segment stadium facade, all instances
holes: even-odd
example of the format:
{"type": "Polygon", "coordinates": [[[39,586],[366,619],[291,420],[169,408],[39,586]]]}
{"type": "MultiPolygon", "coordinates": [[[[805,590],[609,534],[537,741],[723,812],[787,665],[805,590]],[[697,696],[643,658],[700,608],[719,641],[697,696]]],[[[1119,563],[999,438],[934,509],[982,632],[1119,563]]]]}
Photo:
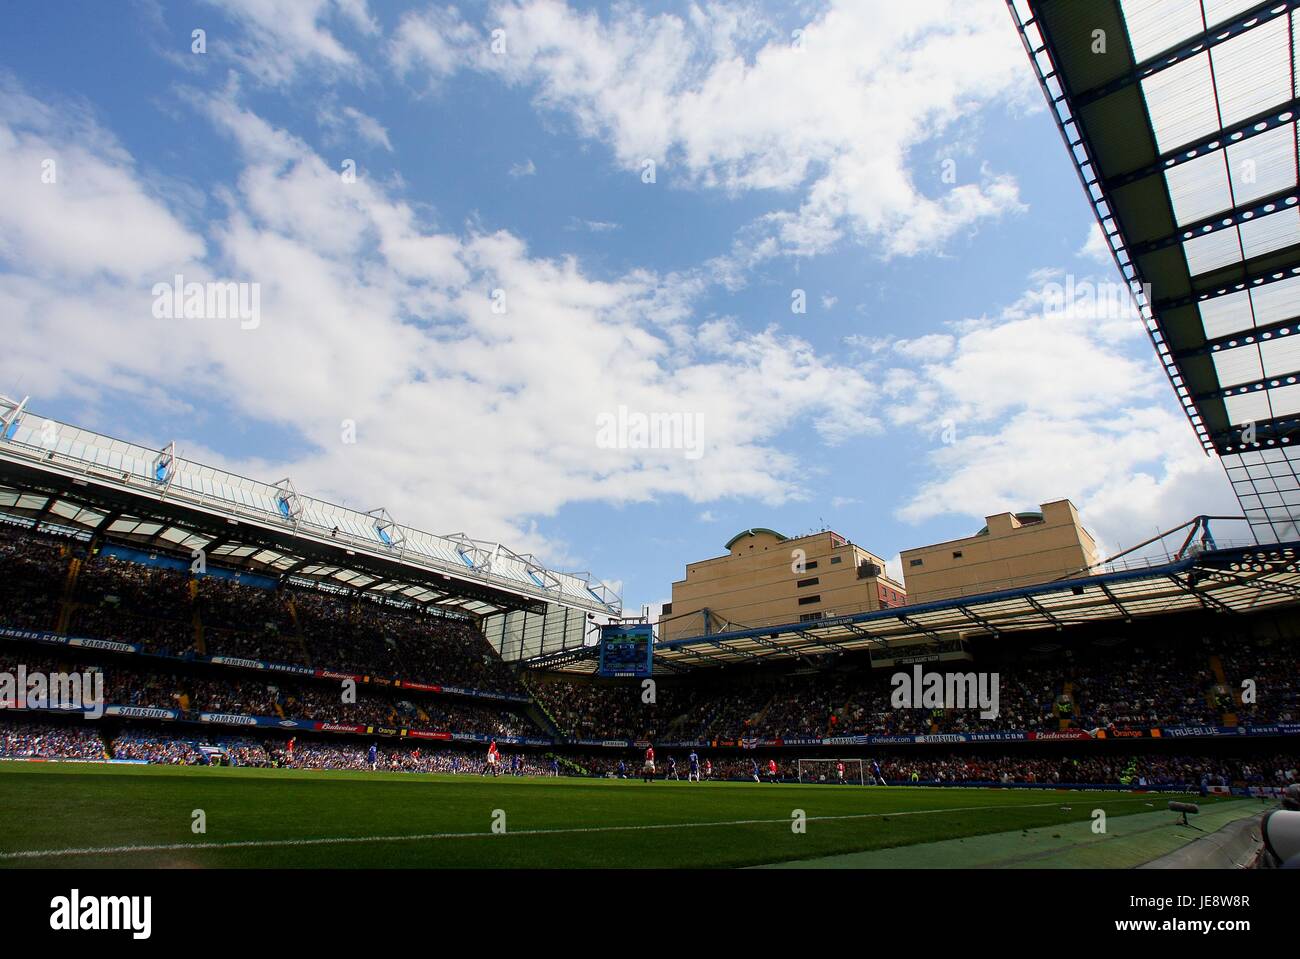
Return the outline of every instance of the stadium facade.
{"type": "Polygon", "coordinates": [[[1076,508],[1067,499],[1043,504],[1038,512],[1008,513],[986,516],[986,526],[973,536],[901,551],[902,571],[910,602],[919,603],[1040,583],[1080,574],[1100,564],[1095,540],[1083,526],[1076,508]]]}
{"type": "Polygon", "coordinates": [[[829,617],[867,612],[905,603],[905,589],[885,572],[885,560],[834,532],[823,531],[792,539],[766,527],[743,530],[726,542],[727,555],[687,564],[685,578],[672,584],[672,601],[665,605],[659,624],[661,641],[748,626],[814,621],[829,617]]]}

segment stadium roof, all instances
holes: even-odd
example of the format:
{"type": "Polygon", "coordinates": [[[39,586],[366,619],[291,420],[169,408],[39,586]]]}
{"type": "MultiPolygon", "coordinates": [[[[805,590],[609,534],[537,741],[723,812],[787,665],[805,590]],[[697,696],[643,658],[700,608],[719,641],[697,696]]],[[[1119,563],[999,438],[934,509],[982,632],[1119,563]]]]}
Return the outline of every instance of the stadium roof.
{"type": "Polygon", "coordinates": [[[616,615],[622,610],[618,596],[588,574],[562,573],[544,567],[534,557],[461,534],[439,536],[398,524],[383,508],[361,513],[299,493],[288,479],[267,484],[184,459],[172,444],[160,450],[137,445],[34,415],[21,404],[0,397],[0,512],[39,525],[52,525],[142,547],[188,553],[202,548],[208,563],[245,571],[316,582],[489,618],[517,615],[550,623],[530,653],[583,642],[587,614],[616,615]]]}
{"type": "Polygon", "coordinates": [[[1007,0],[1090,201],[1175,391],[1204,447],[1219,454],[1260,541],[1295,540],[1300,512],[1300,230],[1297,134],[1296,24],[1298,0],[1007,0]]]}
{"type": "MultiPolygon", "coordinates": [[[[1300,543],[1264,547],[1242,546],[1205,552],[1172,561],[1139,560],[1129,569],[1121,565],[1096,575],[809,622],[741,629],[657,643],[654,648],[655,672],[680,672],[697,668],[793,658],[815,659],[829,654],[860,653],[910,655],[960,650],[963,642],[977,637],[1059,630],[1089,624],[1120,623],[1199,610],[1232,616],[1300,604],[1300,543]]],[[[531,667],[590,673],[596,669],[597,646],[534,658],[526,663],[531,667]]]]}

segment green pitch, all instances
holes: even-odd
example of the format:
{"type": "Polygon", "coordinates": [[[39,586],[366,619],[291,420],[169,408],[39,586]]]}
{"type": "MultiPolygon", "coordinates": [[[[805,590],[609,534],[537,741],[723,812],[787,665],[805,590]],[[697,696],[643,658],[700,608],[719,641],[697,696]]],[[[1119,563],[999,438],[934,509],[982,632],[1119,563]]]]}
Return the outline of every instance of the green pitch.
{"type": "Polygon", "coordinates": [[[1117,817],[1162,810],[1170,796],[1023,790],[616,781],[245,769],[0,763],[0,867],[733,867],[803,860],[993,834],[1014,838],[1044,829],[1066,841],[1094,842],[1093,810],[1117,817]],[[803,832],[795,831],[798,811],[805,817],[803,832]],[[192,831],[200,814],[207,831],[192,831]]]}

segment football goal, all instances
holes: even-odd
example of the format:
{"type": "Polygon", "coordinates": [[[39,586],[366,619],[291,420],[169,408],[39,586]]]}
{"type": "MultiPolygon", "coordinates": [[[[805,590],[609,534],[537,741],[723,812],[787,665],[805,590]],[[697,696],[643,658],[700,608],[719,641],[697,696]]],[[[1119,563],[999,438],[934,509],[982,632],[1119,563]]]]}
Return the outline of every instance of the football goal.
{"type": "Polygon", "coordinates": [[[864,771],[864,761],[860,759],[800,759],[796,760],[799,783],[849,783],[861,785],[865,784],[864,771]]]}

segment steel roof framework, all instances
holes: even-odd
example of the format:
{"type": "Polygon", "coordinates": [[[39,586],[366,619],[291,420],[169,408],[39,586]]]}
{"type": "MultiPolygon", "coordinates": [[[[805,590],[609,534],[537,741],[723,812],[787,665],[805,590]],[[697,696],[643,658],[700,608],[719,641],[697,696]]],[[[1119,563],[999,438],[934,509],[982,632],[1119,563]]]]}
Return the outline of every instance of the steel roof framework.
{"type": "Polygon", "coordinates": [[[1282,542],[1300,538],[1300,297],[1300,151],[1297,147],[1297,23],[1300,0],[1006,0],[1094,212],[1180,402],[1206,450],[1218,453],[1259,542],[1282,542]]]}
{"type": "MultiPolygon", "coordinates": [[[[198,464],[176,454],[174,444],[157,451],[36,416],[21,404],[0,399],[0,513],[17,522],[184,556],[201,549],[208,564],[464,614],[483,620],[486,635],[496,616],[536,614],[547,626],[539,637],[548,649],[583,645],[588,614],[618,615],[618,597],[588,575],[547,570],[531,556],[517,554],[503,546],[463,536],[441,537],[398,524],[382,509],[361,513],[304,496],[287,479],[267,485],[198,464]]],[[[513,649],[516,657],[539,650],[513,649]]]]}

